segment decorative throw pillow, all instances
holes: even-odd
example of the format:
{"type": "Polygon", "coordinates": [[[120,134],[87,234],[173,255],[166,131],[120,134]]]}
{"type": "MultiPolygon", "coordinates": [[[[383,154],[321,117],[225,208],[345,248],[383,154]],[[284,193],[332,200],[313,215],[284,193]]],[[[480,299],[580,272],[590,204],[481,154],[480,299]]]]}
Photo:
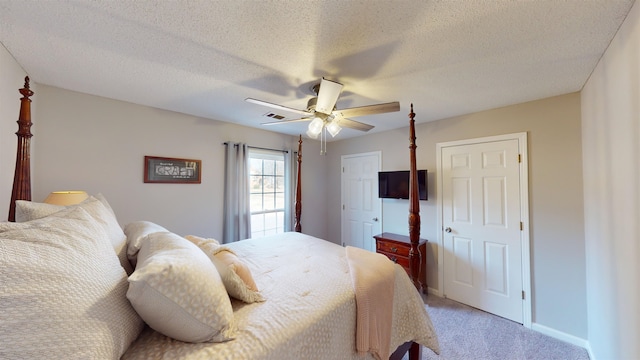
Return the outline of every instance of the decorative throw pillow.
{"type": "Polygon", "coordinates": [[[208,246],[220,246],[220,242],[218,240],[211,238],[205,238],[193,235],[187,235],[184,237],[193,243],[199,246],[200,243],[205,242],[211,244],[208,246]]]}
{"type": "Polygon", "coordinates": [[[235,328],[231,303],[216,268],[199,248],[184,238],[169,232],[156,232],[143,237],[137,257],[138,261],[135,271],[129,278],[129,289],[126,296],[138,313],[151,328],[165,335],[181,341],[190,342],[222,342],[233,339],[235,328]]]}
{"type": "Polygon", "coordinates": [[[143,241],[148,235],[157,232],[167,232],[168,230],[161,226],[149,221],[137,221],[125,225],[124,232],[127,238],[127,256],[132,265],[135,267],[137,262],[137,256],[143,241]]]}
{"type": "Polygon", "coordinates": [[[207,239],[192,235],[188,235],[184,237],[199,247],[210,259],[216,267],[221,277],[227,291],[230,296],[248,303],[266,301],[259,292],[248,266],[238,258],[236,254],[228,247],[220,245],[216,239],[207,239]]]}
{"type": "Polygon", "coordinates": [[[90,215],[104,227],[111,241],[113,247],[121,263],[127,274],[131,274],[133,268],[127,257],[126,250],[126,244],[127,238],[119,224],[110,206],[104,197],[99,193],[101,199],[91,196],[80,204],[67,206],[55,205],[19,200],[16,201],[16,222],[23,222],[42,218],[50,215],[67,208],[77,207],[81,207],[87,211],[90,215]]]}
{"type": "Polygon", "coordinates": [[[127,277],[114,252],[106,231],[87,211],[79,207],[71,207],[44,218],[22,223],[0,223],[0,319],[0,338],[2,342],[0,349],[0,359],[33,359],[37,358],[60,359],[72,358],[99,359],[119,359],[143,328],[144,324],[126,298],[127,277]]]}

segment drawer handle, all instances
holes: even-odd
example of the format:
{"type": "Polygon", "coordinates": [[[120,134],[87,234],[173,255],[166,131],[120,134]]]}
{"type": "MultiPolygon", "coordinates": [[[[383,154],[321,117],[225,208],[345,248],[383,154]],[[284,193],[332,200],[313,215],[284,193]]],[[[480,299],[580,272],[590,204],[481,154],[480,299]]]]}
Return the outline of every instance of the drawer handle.
{"type": "Polygon", "coordinates": [[[390,258],[394,263],[397,263],[397,258],[394,256],[390,258]]]}
{"type": "Polygon", "coordinates": [[[392,247],[391,250],[393,253],[397,253],[398,249],[396,247],[392,247]]]}

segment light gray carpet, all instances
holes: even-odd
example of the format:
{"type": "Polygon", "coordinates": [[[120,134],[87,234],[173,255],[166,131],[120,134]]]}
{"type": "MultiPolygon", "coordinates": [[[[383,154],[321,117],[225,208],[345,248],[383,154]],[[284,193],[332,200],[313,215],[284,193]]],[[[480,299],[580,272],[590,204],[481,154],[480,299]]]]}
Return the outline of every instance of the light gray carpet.
{"type": "Polygon", "coordinates": [[[468,359],[481,360],[588,360],[589,356],[585,349],[556,339],[526,328],[522,325],[451,300],[429,295],[425,301],[427,309],[436,330],[441,349],[440,355],[436,355],[429,349],[423,348],[422,360],[464,360],[468,359]]]}

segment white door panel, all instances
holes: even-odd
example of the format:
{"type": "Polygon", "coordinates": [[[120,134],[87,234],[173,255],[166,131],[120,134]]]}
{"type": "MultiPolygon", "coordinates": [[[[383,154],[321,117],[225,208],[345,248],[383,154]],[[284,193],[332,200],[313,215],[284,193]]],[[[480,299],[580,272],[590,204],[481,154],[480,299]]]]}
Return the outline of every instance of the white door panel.
{"type": "Polygon", "coordinates": [[[375,252],[375,242],[373,236],[381,233],[381,202],[378,196],[378,173],[380,166],[380,152],[342,156],[342,197],[343,205],[342,228],[342,242],[344,246],[349,245],[375,252]]]}
{"type": "Polygon", "coordinates": [[[513,139],[447,147],[443,147],[441,154],[442,208],[444,259],[444,282],[443,287],[444,295],[453,299],[518,322],[523,323],[522,298],[521,228],[521,207],[519,177],[518,140],[513,139]]]}

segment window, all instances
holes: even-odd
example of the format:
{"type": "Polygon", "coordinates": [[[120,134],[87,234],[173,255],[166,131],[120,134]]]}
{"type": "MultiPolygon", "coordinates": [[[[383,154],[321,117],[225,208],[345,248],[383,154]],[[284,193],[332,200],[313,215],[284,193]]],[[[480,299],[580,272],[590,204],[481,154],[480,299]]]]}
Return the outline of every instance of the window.
{"type": "Polygon", "coordinates": [[[285,232],[285,157],[283,152],[257,149],[250,149],[249,154],[250,198],[251,222],[251,237],[255,238],[285,232]]]}

